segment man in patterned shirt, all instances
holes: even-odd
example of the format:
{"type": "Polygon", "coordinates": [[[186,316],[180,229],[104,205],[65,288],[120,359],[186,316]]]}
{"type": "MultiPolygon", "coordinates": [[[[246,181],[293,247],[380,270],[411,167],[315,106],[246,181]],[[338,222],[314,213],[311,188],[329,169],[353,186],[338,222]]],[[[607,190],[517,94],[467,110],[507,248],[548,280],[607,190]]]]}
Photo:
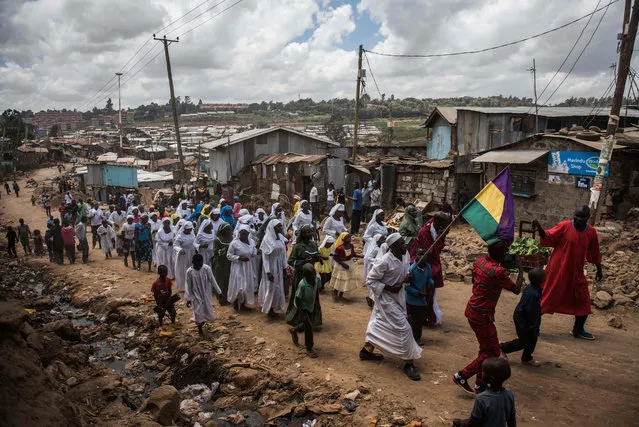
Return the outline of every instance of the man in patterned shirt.
{"type": "Polygon", "coordinates": [[[488,256],[480,258],[475,264],[473,271],[473,280],[472,295],[467,304],[465,315],[479,342],[479,352],[477,358],[463,369],[453,375],[453,382],[469,393],[480,393],[486,390],[486,384],[481,377],[483,361],[490,357],[499,357],[501,354],[497,332],[494,322],[495,308],[503,288],[519,295],[523,279],[523,270],[518,261],[519,272],[516,283],[511,280],[507,270],[500,265],[507,253],[509,245],[501,239],[488,245],[488,256]],[[473,375],[477,375],[476,384],[474,390],[468,385],[468,381],[473,375]]]}

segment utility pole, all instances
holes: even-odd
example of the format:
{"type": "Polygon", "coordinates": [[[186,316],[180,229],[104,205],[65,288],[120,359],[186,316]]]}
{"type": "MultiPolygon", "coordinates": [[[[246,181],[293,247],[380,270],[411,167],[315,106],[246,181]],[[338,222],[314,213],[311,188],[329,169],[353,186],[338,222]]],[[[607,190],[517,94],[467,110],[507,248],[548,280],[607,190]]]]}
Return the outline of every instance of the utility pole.
{"type": "Polygon", "coordinates": [[[353,138],[352,161],[355,162],[357,153],[358,139],[359,123],[360,101],[360,96],[362,80],[363,76],[362,63],[363,49],[363,45],[359,45],[358,64],[357,80],[356,89],[356,96],[355,100],[356,102],[355,112],[354,131],[353,138]]]}
{"type": "Polygon", "coordinates": [[[115,74],[118,76],[118,103],[119,125],[119,134],[120,152],[122,153],[123,146],[122,137],[122,120],[121,109],[122,111],[121,102],[121,76],[124,74],[119,72],[115,74]]]}
{"type": "Polygon", "coordinates": [[[535,134],[539,132],[538,108],[538,99],[537,95],[536,78],[536,69],[535,60],[533,57],[533,65],[531,69],[530,70],[533,74],[534,98],[535,96],[535,134]]]}
{"type": "Polygon", "coordinates": [[[593,210],[592,214],[590,218],[590,223],[594,225],[598,210],[600,194],[604,189],[606,181],[606,174],[612,154],[612,150],[616,140],[615,136],[619,121],[619,116],[622,104],[625,87],[629,72],[633,49],[637,33],[637,29],[639,24],[639,0],[634,0],[632,7],[632,12],[630,12],[630,6],[631,0],[626,0],[622,33],[619,35],[620,41],[619,56],[616,85],[609,119],[605,137],[604,144],[601,150],[598,166],[591,193],[589,205],[593,210]]]}
{"type": "Polygon", "coordinates": [[[185,171],[179,127],[178,114],[174,91],[172,75],[169,52],[168,48],[169,44],[179,42],[179,37],[174,40],[168,40],[165,35],[163,38],[156,38],[154,33],[154,40],[161,41],[164,45],[165,55],[167,66],[167,70],[170,89],[171,102],[172,106],[178,154],[180,164],[181,176],[180,180],[183,185],[185,176],[185,171]]]}

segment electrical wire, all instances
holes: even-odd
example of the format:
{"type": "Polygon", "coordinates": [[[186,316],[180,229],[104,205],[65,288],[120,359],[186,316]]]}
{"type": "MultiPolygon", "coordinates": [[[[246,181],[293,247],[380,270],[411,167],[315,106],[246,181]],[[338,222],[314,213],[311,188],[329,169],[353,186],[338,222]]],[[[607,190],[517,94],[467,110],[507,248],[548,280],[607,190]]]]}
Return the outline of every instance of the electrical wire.
{"type": "Polygon", "coordinates": [[[372,68],[367,55],[364,52],[364,56],[366,60],[368,67],[370,73],[378,93],[380,97],[380,101],[382,98],[382,94],[377,83],[376,79],[372,70],[372,68]]]}
{"type": "Polygon", "coordinates": [[[220,15],[226,11],[232,8],[243,1],[244,0],[239,0],[222,10],[216,14],[203,21],[199,24],[192,28],[180,34],[178,37],[181,37],[198,28],[220,15]]]}
{"type": "Polygon", "coordinates": [[[578,56],[572,66],[559,84],[551,94],[546,100],[540,107],[546,106],[547,104],[570,75],[592,41],[608,11],[608,7],[606,7],[597,24],[593,32],[578,56]]]}
{"type": "MultiPolygon", "coordinates": [[[[547,83],[541,92],[537,97],[537,99],[541,98],[544,94],[550,85],[554,80],[568,60],[570,56],[578,44],[582,37],[586,29],[589,25],[594,15],[594,11],[589,17],[588,20],[582,29],[578,37],[572,46],[570,50],[552,77],[547,83]]],[[[595,11],[599,6],[602,0],[599,0],[595,7],[595,11]]],[[[529,114],[535,106],[531,106],[526,114],[529,114]]]]}
{"type": "Polygon", "coordinates": [[[620,0],[612,0],[606,5],[588,14],[571,21],[560,26],[522,39],[487,48],[482,49],[440,54],[397,54],[378,52],[366,50],[366,52],[379,56],[413,58],[426,58],[441,57],[456,56],[481,53],[506,47],[522,43],[529,40],[535,39],[562,29],[574,24],[602,10],[606,9],[610,6],[618,2],[620,0]]]}

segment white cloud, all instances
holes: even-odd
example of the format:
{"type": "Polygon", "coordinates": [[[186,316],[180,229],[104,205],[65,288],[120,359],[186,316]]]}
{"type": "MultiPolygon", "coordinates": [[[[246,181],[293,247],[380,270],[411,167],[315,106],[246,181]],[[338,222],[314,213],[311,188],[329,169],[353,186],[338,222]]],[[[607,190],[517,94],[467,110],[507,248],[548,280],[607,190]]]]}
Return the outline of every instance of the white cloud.
{"type": "MultiPolygon", "coordinates": [[[[183,33],[234,3],[227,0],[191,23],[184,24],[220,0],[212,0],[158,35],[183,36],[170,49],[177,95],[213,102],[232,101],[291,100],[299,96],[321,99],[353,96],[356,64],[357,41],[374,37],[355,25],[363,19],[370,19],[380,26],[374,29],[380,42],[366,48],[374,51],[398,53],[439,53],[488,47],[553,28],[595,9],[596,0],[583,0],[514,2],[510,0],[359,0],[355,9],[350,3],[324,0],[246,0],[191,32],[183,33]]],[[[23,109],[74,108],[86,103],[127,61],[151,35],[195,6],[202,0],[20,0],[0,9],[0,96],[3,106],[23,109]]],[[[536,57],[540,89],[550,79],[584,26],[586,20],[547,36],[483,54],[454,57],[422,59],[387,58],[368,54],[382,92],[399,96],[429,97],[500,94],[532,97],[531,62],[536,57]]],[[[611,8],[583,58],[554,98],[555,103],[568,96],[600,96],[610,81],[609,64],[617,61],[616,36],[621,24],[622,1],[611,8]]],[[[139,55],[129,63],[127,70],[149,49],[155,49],[123,77],[123,102],[126,107],[154,101],[164,103],[169,97],[164,56],[159,42],[149,41],[139,55]]],[[[581,50],[602,13],[598,13],[586,31],[573,57],[581,50]]],[[[109,92],[87,107],[103,106],[108,95],[116,96],[114,79],[109,92]]],[[[367,93],[377,96],[372,82],[368,82],[367,93]]],[[[549,91],[562,79],[561,73],[549,91]]]]}

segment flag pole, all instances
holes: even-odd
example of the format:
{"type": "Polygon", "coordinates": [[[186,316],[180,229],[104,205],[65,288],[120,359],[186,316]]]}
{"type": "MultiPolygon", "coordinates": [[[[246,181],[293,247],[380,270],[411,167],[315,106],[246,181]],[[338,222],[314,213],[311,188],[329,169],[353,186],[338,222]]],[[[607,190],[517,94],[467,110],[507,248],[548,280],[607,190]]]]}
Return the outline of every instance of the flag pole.
{"type": "Polygon", "coordinates": [[[430,253],[439,241],[443,239],[451,228],[457,221],[461,216],[459,213],[458,215],[454,216],[450,223],[438,236],[433,243],[428,249],[426,253],[417,261],[416,265],[422,262],[430,253]]]}

